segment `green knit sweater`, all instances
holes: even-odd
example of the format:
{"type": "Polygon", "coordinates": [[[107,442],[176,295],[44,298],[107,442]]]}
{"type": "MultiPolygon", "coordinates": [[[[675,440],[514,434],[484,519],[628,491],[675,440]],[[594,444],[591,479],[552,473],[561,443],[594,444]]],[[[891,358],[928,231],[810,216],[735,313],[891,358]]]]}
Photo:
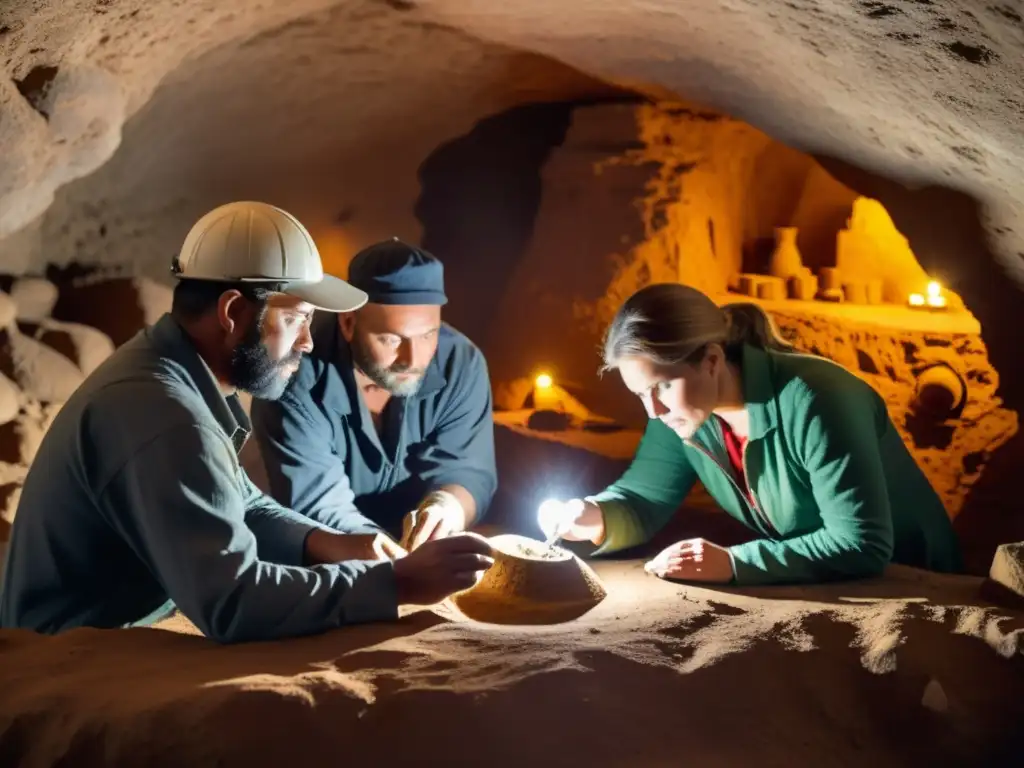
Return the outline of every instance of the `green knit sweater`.
{"type": "Polygon", "coordinates": [[[710,418],[686,444],[659,420],[650,421],[631,466],[615,484],[590,499],[602,508],[606,538],[595,554],[604,554],[646,542],[670,520],[698,479],[726,512],[759,534],[759,539],[729,548],[737,584],[803,583],[874,575],[891,561],[943,572],[958,572],[962,566],[957,541],[943,504],[905,446],[890,419],[884,403],[874,389],[832,361],[808,355],[769,352],[746,345],[742,358],[742,384],[751,427],[744,456],[747,480],[754,497],[752,502],[741,490],[732,473],[719,424],[710,418]]]}

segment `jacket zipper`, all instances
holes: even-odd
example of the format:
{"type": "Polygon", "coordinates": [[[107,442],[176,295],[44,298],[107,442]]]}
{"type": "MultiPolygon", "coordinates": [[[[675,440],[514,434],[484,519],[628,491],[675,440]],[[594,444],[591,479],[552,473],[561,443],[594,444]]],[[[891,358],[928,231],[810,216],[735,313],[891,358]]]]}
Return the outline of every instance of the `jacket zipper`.
{"type": "MultiPolygon", "coordinates": [[[[747,482],[747,492],[745,493],[733,476],[711,453],[701,445],[688,438],[684,443],[702,453],[717,467],[725,474],[742,498],[749,499],[755,513],[768,530],[770,536],[778,538],[779,533],[759,504],[756,495],[747,482]]],[[[743,447],[742,462],[745,480],[748,476],[746,464],[746,446],[743,447]]]]}

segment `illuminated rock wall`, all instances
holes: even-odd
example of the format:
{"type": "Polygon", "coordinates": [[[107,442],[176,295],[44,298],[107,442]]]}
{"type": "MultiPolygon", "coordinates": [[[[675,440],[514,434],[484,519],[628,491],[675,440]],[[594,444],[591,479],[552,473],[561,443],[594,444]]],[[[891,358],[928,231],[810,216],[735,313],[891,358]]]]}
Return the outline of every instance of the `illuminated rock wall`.
{"type": "Polygon", "coordinates": [[[963,505],[970,489],[980,478],[992,454],[1009,440],[1018,430],[1018,414],[1004,407],[996,393],[999,387],[999,375],[990,364],[984,344],[978,336],[904,332],[835,319],[772,311],[772,315],[784,336],[802,351],[824,356],[842,365],[875,388],[885,400],[891,417],[904,441],[944,502],[951,517],[955,517],[963,505]],[[948,364],[966,383],[967,399],[957,417],[940,422],[915,415],[914,395],[919,372],[936,363],[948,364]]]}
{"type": "MultiPolygon", "coordinates": [[[[845,274],[878,280],[884,288],[881,300],[905,304],[908,293],[924,291],[929,277],[881,203],[860,196],[827,174],[813,159],[789,149],[741,122],[678,105],[616,106],[578,110],[566,139],[542,171],[545,183],[535,234],[485,347],[492,361],[498,405],[518,408],[522,387],[512,385],[541,368],[550,370],[591,408],[635,425],[643,421],[642,409],[624,391],[616,375],[598,379],[600,336],[617,307],[636,289],[653,282],[680,280],[719,297],[737,284],[740,273],[767,271],[777,228],[795,226],[802,264],[815,270],[836,266],[845,274]],[[584,152],[596,121],[619,130],[616,142],[606,135],[601,148],[625,147],[621,152],[584,152]],[[629,116],[637,141],[629,142],[629,116]]],[[[1000,379],[978,334],[954,332],[904,331],[898,312],[884,316],[871,306],[843,307],[846,317],[821,315],[819,302],[783,302],[770,307],[781,328],[799,348],[834,359],[880,391],[905,442],[942,497],[952,517],[957,514],[994,453],[1017,431],[1017,414],[1004,406],[998,394],[1000,379]],[[967,382],[967,403],[944,424],[916,417],[912,409],[920,371],[939,361],[946,363],[967,382]]],[[[948,290],[950,309],[963,307],[959,296],[948,290]]],[[[977,324],[965,313],[965,327],[977,324]]]]}

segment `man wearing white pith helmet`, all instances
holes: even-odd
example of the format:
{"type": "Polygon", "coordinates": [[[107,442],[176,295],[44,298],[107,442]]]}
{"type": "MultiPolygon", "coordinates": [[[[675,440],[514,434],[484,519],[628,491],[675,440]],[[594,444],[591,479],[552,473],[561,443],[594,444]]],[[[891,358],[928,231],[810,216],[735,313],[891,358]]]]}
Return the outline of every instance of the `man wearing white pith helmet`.
{"type": "Polygon", "coordinates": [[[303,355],[313,348],[308,326],[314,311],[348,312],[367,302],[366,294],[341,280],[325,275],[313,239],[293,216],[268,204],[241,202],[221,206],[200,219],[190,231],[173,268],[177,283],[171,312],[128,342],[87,378],[61,410],[44,439],[25,481],[12,533],[0,601],[0,626],[51,633],[82,626],[119,627],[152,623],[178,608],[210,638],[223,642],[304,635],[352,623],[395,618],[399,603],[430,604],[466,587],[491,563],[488,545],[470,534],[433,542],[403,557],[381,536],[346,536],[280,505],[256,489],[239,465],[237,454],[251,430],[236,391],[272,399],[281,395],[303,355]]]}

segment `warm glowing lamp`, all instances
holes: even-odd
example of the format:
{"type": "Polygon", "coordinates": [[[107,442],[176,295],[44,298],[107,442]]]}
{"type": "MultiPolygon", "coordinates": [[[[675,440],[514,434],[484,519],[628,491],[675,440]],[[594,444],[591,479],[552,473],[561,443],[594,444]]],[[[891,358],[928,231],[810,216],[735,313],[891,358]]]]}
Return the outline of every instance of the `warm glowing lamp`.
{"type": "Polygon", "coordinates": [[[946,297],[942,295],[942,286],[936,281],[930,281],[927,286],[927,303],[929,307],[938,308],[944,308],[947,302],[946,297]]]}
{"type": "Polygon", "coordinates": [[[561,389],[555,386],[551,375],[547,373],[541,373],[534,379],[533,398],[534,408],[538,410],[562,410],[561,399],[561,389]]]}
{"type": "Polygon", "coordinates": [[[935,309],[945,309],[947,306],[947,299],[943,294],[943,289],[940,283],[934,280],[928,282],[925,293],[911,293],[908,297],[908,304],[912,307],[935,309]]]}

